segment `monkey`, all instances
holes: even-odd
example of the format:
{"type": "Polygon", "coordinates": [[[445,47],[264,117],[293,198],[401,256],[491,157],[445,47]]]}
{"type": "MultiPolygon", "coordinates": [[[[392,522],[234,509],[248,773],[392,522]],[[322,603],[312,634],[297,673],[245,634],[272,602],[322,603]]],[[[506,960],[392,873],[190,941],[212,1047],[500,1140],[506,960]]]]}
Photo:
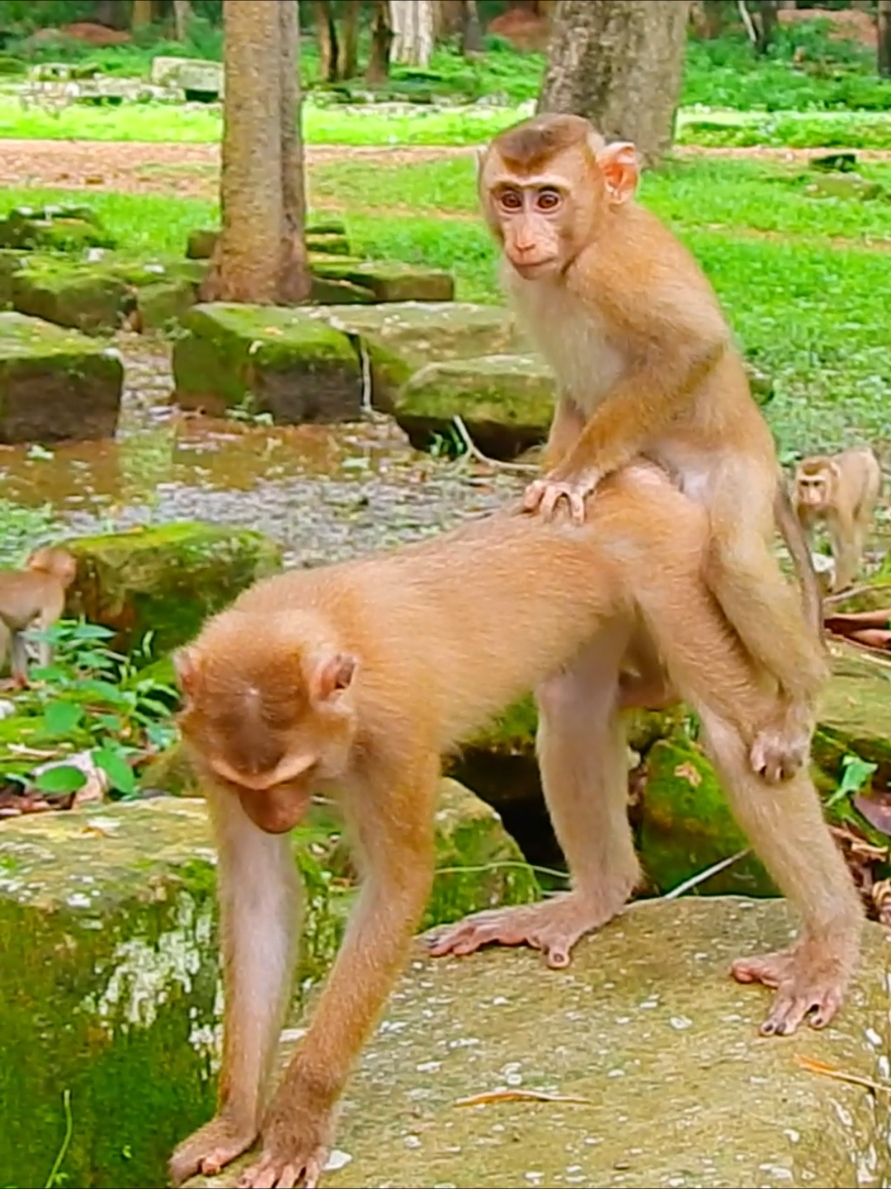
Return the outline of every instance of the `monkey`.
{"type": "Polygon", "coordinates": [[[208,802],[216,838],[225,995],[223,1051],[217,1115],[175,1149],[168,1170],[177,1186],[198,1171],[211,1176],[262,1138],[262,1151],[238,1181],[243,1188],[316,1186],[332,1141],[338,1099],[411,947],[433,881],[435,804],[442,755],[528,689],[538,686],[547,724],[539,747],[550,806],[564,846],[576,830],[581,847],[566,846],[578,879],[574,891],[531,910],[530,934],[562,946],[619,913],[640,877],[626,810],[625,742],[617,707],[623,657],[630,656],[643,690],[656,666],[700,714],[704,734],[740,820],[773,877],[803,915],[803,934],[790,950],[737,961],[735,977],[776,988],[762,1032],[790,1033],[814,1010],[813,1025],[822,1025],[836,1013],[857,958],[862,912],[852,880],[827,827],[806,769],[789,778],[781,798],[768,797],[747,760],[754,725],[776,695],[775,681],[752,663],[701,577],[709,534],[707,513],[652,465],[639,462],[606,479],[582,527],[562,513],[550,521],[518,515],[518,505],[466,523],[446,535],[384,553],[263,579],[210,620],[173,660],[183,701],[178,720],[183,743],[208,802]],[[293,967],[298,884],[286,832],[298,822],[315,793],[339,800],[363,875],[361,893],[307,1031],[268,1104],[267,1089],[293,967]]]}
{"type": "MultiPolygon", "coordinates": [[[[64,549],[45,546],[33,551],[21,571],[0,571],[0,636],[1,662],[10,652],[12,680],[20,689],[28,685],[28,670],[27,651],[23,633],[36,622],[41,631],[46,632],[62,615],[67,590],[75,579],[77,566],[74,557],[64,549]]],[[[38,645],[40,665],[45,667],[52,662],[52,648],[48,641],[42,639],[38,645]]]]}
{"type": "Polygon", "coordinates": [[[501,251],[502,279],[520,321],[556,376],[558,396],[545,456],[545,475],[527,486],[523,510],[548,517],[565,498],[577,520],[584,516],[584,496],[595,490],[603,477],[638,455],[667,468],[685,492],[708,508],[712,535],[706,570],[709,584],[752,656],[779,680],[780,698],[756,734],[751,755],[752,766],[770,782],[783,781],[805,762],[815,718],[815,701],[828,674],[819,584],[804,536],[793,512],[770,431],[752,397],[745,368],[713,288],[693,256],[655,216],[634,201],[640,173],[631,142],[606,142],[587,119],[572,115],[540,115],[504,130],[479,154],[478,190],[485,219],[501,251]],[[779,526],[801,581],[805,615],[769,546],[775,527],[779,526]]]}
{"type": "Polygon", "coordinates": [[[804,458],[797,464],[794,480],[793,507],[808,540],[812,541],[814,529],[819,521],[825,521],[830,538],[834,567],[831,591],[841,591],[852,585],[862,560],[866,536],[881,492],[883,479],[880,465],[873,451],[869,447],[847,450],[831,456],[817,455],[804,458]]]}

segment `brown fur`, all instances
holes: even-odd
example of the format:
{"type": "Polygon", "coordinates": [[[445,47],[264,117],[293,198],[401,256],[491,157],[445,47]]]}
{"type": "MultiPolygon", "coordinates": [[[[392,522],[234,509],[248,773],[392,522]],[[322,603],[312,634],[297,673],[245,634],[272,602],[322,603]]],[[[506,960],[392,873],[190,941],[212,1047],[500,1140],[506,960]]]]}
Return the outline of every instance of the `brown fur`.
{"type": "MultiPolygon", "coordinates": [[[[76,563],[71,554],[60,548],[42,547],[30,554],[23,571],[0,571],[0,664],[11,650],[11,667],[13,679],[17,685],[24,686],[28,682],[27,653],[22,633],[35,624],[44,632],[60,618],[64,609],[66,592],[76,576],[76,563]]],[[[51,664],[52,650],[48,642],[42,640],[38,646],[41,666],[51,664]]]]}
{"type": "Polygon", "coordinates": [[[828,669],[819,638],[822,619],[819,589],[809,553],[785,492],[771,434],[750,394],[746,372],[713,289],[692,255],[652,214],[632,201],[639,175],[633,145],[605,143],[591,125],[578,117],[540,116],[498,135],[480,159],[479,186],[485,218],[503,250],[505,283],[511,299],[534,342],[556,372],[559,394],[547,474],[527,489],[525,508],[548,516],[565,497],[578,520],[584,515],[584,499],[608,473],[643,455],[668,469],[685,491],[709,509],[712,540],[707,567],[708,581],[754,659],[778,678],[780,698],[759,731],[750,757],[756,769],[772,781],[785,779],[803,764],[814,719],[815,701],[828,669]],[[809,627],[767,544],[779,525],[803,584],[809,627]]]}
{"type": "Polygon", "coordinates": [[[671,680],[702,714],[709,744],[754,847],[805,917],[802,941],[786,953],[738,962],[735,976],[779,987],[763,1030],[792,1031],[812,1006],[823,1023],[836,1011],[857,954],[860,908],[852,882],[825,826],[814,789],[803,771],[790,780],[782,797],[769,797],[745,761],[754,725],[776,697],[773,682],[753,668],[701,579],[708,517],[652,468],[638,466],[605,482],[584,527],[500,513],[413,547],[315,570],[288,573],[260,582],[209,623],[176,661],[185,699],[181,728],[208,797],[216,830],[226,992],[223,1065],[218,1116],[179,1146],[170,1163],[176,1184],[200,1170],[211,1175],[262,1136],[263,1151],[239,1183],[247,1187],[316,1185],[333,1137],[336,1103],[406,957],[431,886],[434,860],[433,825],[441,754],[534,684],[539,686],[542,773],[549,802],[577,879],[574,893],[501,919],[500,931],[567,955],[575,939],[620,911],[639,874],[626,815],[625,741],[618,716],[621,658],[634,656],[643,689],[659,677],[664,660],[671,680]],[[267,1107],[266,1088],[293,967],[297,894],[290,843],[281,835],[301,818],[313,791],[337,797],[343,808],[366,881],[306,1036],[267,1107]]]}

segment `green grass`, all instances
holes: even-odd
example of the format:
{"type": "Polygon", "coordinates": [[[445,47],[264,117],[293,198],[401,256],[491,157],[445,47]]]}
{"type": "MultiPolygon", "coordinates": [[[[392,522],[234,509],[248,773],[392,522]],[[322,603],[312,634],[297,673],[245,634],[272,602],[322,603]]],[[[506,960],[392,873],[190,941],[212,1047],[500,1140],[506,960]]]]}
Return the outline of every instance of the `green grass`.
{"type": "MultiPolygon", "coordinates": [[[[797,172],[751,162],[699,161],[677,163],[645,180],[644,201],[674,226],[707,270],[747,353],[776,378],[777,396],[767,410],[784,452],[839,446],[851,435],[867,435],[874,441],[891,440],[891,359],[887,337],[887,297],[891,258],[888,252],[828,246],[827,236],[891,236],[891,203],[806,198],[797,172]],[[776,236],[757,238],[752,231],[774,232],[776,236]]],[[[460,300],[499,301],[493,246],[479,219],[466,217],[474,208],[472,167],[468,161],[453,160],[393,169],[339,163],[315,170],[314,197],[342,201],[355,250],[369,257],[399,259],[453,270],[460,300]],[[410,209],[404,218],[381,218],[371,208],[401,203],[410,209]]],[[[131,256],[180,255],[190,229],[217,221],[215,203],[164,196],[95,193],[88,200],[131,256]]],[[[0,200],[0,211],[16,204],[83,200],[83,192],[7,190],[0,200]]],[[[866,170],[891,187],[891,166],[866,170]]]]}

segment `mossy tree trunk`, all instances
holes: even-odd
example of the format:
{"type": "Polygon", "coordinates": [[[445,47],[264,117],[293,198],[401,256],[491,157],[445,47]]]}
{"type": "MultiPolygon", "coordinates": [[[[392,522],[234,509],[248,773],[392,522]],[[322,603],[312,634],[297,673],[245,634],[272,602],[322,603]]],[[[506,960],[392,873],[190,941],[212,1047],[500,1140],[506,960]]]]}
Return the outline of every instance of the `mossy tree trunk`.
{"type": "Polygon", "coordinates": [[[385,82],[389,76],[390,50],[394,35],[391,21],[389,0],[375,0],[371,34],[371,48],[366,73],[366,81],[373,85],[385,82]]]}
{"type": "Polygon", "coordinates": [[[336,57],[338,77],[343,81],[356,77],[358,60],[358,45],[360,0],[343,0],[341,23],[336,57]]]}
{"type": "Polygon", "coordinates": [[[222,228],[201,293],[202,300],[286,304],[306,300],[310,286],[304,236],[305,208],[299,82],[297,71],[298,35],[298,0],[223,0],[225,86],[221,181],[222,228]]]}
{"type": "Polygon", "coordinates": [[[191,15],[190,4],[190,0],[173,0],[174,17],[175,39],[179,42],[184,42],[188,34],[188,28],[191,15]]]}
{"type": "Polygon", "coordinates": [[[547,67],[538,105],[539,112],[569,112],[589,117],[608,139],[633,140],[646,164],[656,165],[671,145],[682,76],[688,12],[688,0],[560,0],[555,9],[547,67]]]}
{"type": "Polygon", "coordinates": [[[131,28],[136,29],[141,28],[151,24],[153,17],[153,4],[152,0],[133,0],[131,15],[131,28]]]}
{"type": "Polygon", "coordinates": [[[314,8],[315,12],[316,34],[319,57],[319,78],[327,83],[337,81],[337,42],[336,29],[332,7],[332,0],[315,0],[314,8]]]}

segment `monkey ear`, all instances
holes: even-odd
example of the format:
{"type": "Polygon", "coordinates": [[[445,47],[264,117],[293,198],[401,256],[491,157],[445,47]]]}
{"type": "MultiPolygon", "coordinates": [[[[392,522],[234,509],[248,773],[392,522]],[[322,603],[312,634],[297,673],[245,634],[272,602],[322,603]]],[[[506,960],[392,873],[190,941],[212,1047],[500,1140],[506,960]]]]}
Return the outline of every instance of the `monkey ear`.
{"type": "Polygon", "coordinates": [[[602,172],[610,201],[615,204],[621,204],[632,198],[636,190],[640,174],[637,152],[635,146],[629,142],[613,142],[599,149],[595,154],[597,163],[602,172]]]}
{"type": "Polygon", "coordinates": [[[325,702],[331,700],[348,689],[352,682],[358,665],[358,660],[354,655],[347,653],[332,653],[319,659],[315,666],[309,683],[311,700],[318,702],[325,702]]]}
{"type": "Polygon", "coordinates": [[[194,649],[187,647],[182,647],[174,652],[172,658],[178,683],[183,694],[188,698],[194,697],[197,687],[199,668],[199,659],[194,649]]]}

